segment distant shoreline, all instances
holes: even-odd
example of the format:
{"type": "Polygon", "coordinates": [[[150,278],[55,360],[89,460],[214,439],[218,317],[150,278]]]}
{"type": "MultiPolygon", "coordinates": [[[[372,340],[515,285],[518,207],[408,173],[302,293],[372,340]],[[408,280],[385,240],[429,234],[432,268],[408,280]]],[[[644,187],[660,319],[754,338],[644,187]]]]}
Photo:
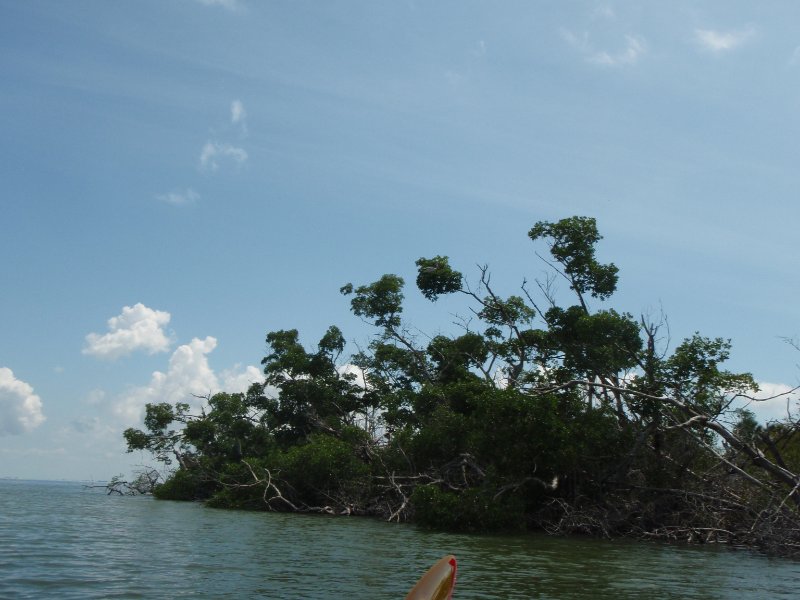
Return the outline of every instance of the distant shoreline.
{"type": "Polygon", "coordinates": [[[82,480],[60,479],[32,479],[15,476],[0,476],[0,481],[10,481],[30,483],[72,483],[84,485],[88,483],[102,485],[106,485],[110,480],[82,480]]]}

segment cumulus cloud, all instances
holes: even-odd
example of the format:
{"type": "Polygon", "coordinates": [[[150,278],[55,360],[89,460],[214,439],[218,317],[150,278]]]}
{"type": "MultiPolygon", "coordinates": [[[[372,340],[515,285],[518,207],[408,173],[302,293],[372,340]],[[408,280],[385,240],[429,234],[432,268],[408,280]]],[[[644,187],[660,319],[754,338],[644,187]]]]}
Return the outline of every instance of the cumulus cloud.
{"type": "Polygon", "coordinates": [[[610,67],[635,65],[647,50],[645,39],[638,35],[625,35],[625,48],[617,52],[612,52],[596,49],[590,41],[587,31],[580,35],[565,29],[561,29],[561,36],[568,44],[583,54],[586,61],[593,64],[610,67]]]}
{"type": "Polygon", "coordinates": [[[351,363],[348,363],[337,368],[337,370],[341,376],[354,376],[352,382],[356,385],[365,389],[370,387],[367,381],[365,371],[360,367],[351,363]]]}
{"type": "Polygon", "coordinates": [[[121,314],[108,320],[109,332],[102,335],[95,333],[91,333],[86,336],[86,345],[83,350],[84,354],[92,355],[104,359],[114,359],[131,353],[138,350],[144,350],[151,354],[168,351],[171,342],[163,329],[169,322],[171,317],[170,313],[149,308],[138,302],[134,307],[124,306],[121,314]]]}
{"type": "Polygon", "coordinates": [[[695,41],[704,49],[713,53],[718,54],[732,50],[742,45],[755,35],[755,31],[751,28],[737,31],[720,31],[708,29],[696,29],[694,33],[695,41]]]}
{"type": "Polygon", "coordinates": [[[249,366],[241,373],[236,369],[222,373],[222,386],[219,378],[208,363],[208,356],[217,346],[217,339],[209,335],[205,339],[194,338],[187,344],[179,346],[170,357],[167,372],[155,371],[147,385],[134,388],[121,396],[115,407],[115,412],[127,422],[134,424],[140,422],[146,403],[161,402],[187,402],[196,406],[200,404],[199,398],[223,390],[230,392],[245,391],[254,381],[263,381],[263,376],[257,367],[249,366]]]}
{"type": "Polygon", "coordinates": [[[166,194],[157,195],[156,199],[160,201],[175,205],[182,205],[191,204],[197,201],[200,197],[198,193],[192,189],[189,188],[184,191],[173,191],[166,194]]]}
{"type": "Polygon", "coordinates": [[[217,171],[220,166],[220,162],[225,161],[233,162],[237,167],[242,165],[248,160],[248,153],[242,148],[234,146],[228,143],[224,143],[208,141],[202,148],[199,161],[200,168],[204,170],[217,171]]]}
{"type": "Polygon", "coordinates": [[[3,367],[0,370],[0,435],[15,435],[31,431],[40,425],[45,419],[42,409],[42,403],[29,384],[16,378],[11,369],[3,367]]]}
{"type": "Polygon", "coordinates": [[[264,374],[260,369],[254,366],[247,366],[244,370],[238,365],[230,370],[223,371],[220,377],[222,381],[221,389],[227,392],[233,393],[246,392],[253,383],[262,383],[264,380],[264,374]]]}
{"type": "Polygon", "coordinates": [[[800,391],[793,387],[782,383],[758,382],[759,392],[755,395],[756,401],[748,402],[745,407],[753,412],[759,422],[765,423],[771,421],[785,419],[790,413],[796,417],[800,404],[800,391]]]}

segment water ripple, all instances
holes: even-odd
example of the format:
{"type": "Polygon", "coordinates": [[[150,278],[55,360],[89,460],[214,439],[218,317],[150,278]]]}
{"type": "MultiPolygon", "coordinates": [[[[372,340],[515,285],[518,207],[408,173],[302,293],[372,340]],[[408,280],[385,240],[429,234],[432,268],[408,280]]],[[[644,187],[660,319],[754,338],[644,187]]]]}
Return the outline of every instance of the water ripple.
{"type": "Polygon", "coordinates": [[[416,578],[441,555],[454,552],[459,558],[458,600],[537,598],[640,598],[647,595],[659,598],[794,598],[800,582],[800,564],[715,548],[690,548],[619,541],[611,542],[583,539],[556,539],[539,536],[475,536],[438,534],[372,520],[212,510],[197,504],[159,501],[143,497],[131,498],[113,497],[72,483],[0,481],[0,598],[149,598],[155,596],[181,598],[345,598],[349,600],[402,597],[416,578]]]}

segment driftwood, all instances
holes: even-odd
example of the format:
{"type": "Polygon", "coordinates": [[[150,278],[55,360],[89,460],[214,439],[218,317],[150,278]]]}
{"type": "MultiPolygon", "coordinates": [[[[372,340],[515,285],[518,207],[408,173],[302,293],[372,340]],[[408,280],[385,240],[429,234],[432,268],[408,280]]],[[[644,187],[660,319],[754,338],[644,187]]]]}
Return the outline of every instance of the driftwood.
{"type": "Polygon", "coordinates": [[[114,476],[107,484],[93,485],[85,485],[84,488],[102,488],[106,489],[108,495],[116,494],[126,496],[143,495],[152,494],[155,487],[161,480],[162,476],[156,469],[150,468],[143,468],[136,473],[136,477],[131,481],[125,480],[122,475],[114,476]]]}

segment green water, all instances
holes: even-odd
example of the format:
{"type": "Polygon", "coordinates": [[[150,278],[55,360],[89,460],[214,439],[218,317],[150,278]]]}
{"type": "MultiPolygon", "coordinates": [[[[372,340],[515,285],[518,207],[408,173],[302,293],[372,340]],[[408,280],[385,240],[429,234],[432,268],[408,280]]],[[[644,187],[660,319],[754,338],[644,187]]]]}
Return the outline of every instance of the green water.
{"type": "Polygon", "coordinates": [[[101,492],[82,489],[80,484],[0,481],[0,598],[293,598],[402,599],[415,580],[439,557],[450,552],[459,558],[459,577],[454,599],[522,598],[800,598],[800,563],[715,548],[692,548],[628,542],[549,538],[542,536],[475,536],[440,534],[366,519],[220,511],[193,504],[106,496],[101,492]]]}

